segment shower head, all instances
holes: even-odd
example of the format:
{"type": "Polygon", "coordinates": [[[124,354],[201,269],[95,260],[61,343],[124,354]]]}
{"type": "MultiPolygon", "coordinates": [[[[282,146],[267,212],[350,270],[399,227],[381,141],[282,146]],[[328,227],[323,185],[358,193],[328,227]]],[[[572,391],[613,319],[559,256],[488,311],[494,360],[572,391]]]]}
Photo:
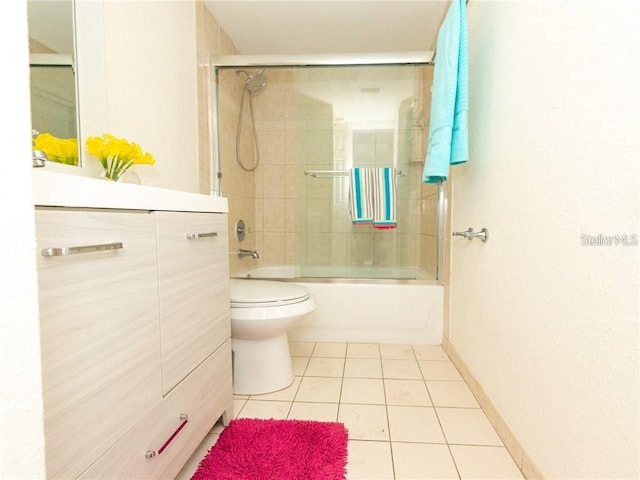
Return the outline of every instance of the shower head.
{"type": "Polygon", "coordinates": [[[267,79],[264,74],[264,69],[260,69],[258,72],[252,75],[243,70],[239,70],[235,73],[244,73],[247,77],[245,84],[245,88],[251,93],[255,93],[263,89],[267,84],[267,79]]]}

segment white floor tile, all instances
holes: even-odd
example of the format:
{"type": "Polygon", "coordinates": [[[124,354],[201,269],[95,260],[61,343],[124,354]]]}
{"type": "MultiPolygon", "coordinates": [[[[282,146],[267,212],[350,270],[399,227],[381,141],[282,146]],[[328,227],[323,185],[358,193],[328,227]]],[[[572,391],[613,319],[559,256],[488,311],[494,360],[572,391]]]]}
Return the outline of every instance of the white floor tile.
{"type": "Polygon", "coordinates": [[[309,357],[312,353],[316,344],[313,342],[293,342],[289,342],[290,356],[303,356],[309,357]]]}
{"type": "Polygon", "coordinates": [[[499,479],[506,479],[511,480],[524,478],[512,458],[504,447],[475,446],[464,446],[452,445],[450,448],[461,478],[462,479],[484,479],[488,480],[499,479]]]}
{"type": "Polygon", "coordinates": [[[300,357],[292,356],[291,358],[292,362],[292,366],[294,375],[299,376],[305,375],[304,374],[307,366],[309,362],[310,357],[300,357]]]}
{"type": "Polygon", "coordinates": [[[347,347],[347,358],[380,359],[380,350],[378,344],[371,344],[349,343],[347,347]]]}
{"type": "Polygon", "coordinates": [[[392,442],[392,451],[395,475],[395,480],[432,480],[459,479],[456,468],[447,445],[441,445],[421,443],[410,443],[392,442]]]}
{"type": "Polygon", "coordinates": [[[175,480],[189,480],[197,469],[201,460],[205,457],[209,450],[215,443],[220,435],[218,434],[208,434],[175,478],[175,480]]]}
{"type": "Polygon", "coordinates": [[[211,434],[220,434],[225,427],[221,418],[214,424],[214,425],[209,432],[211,434]]]}
{"type": "Polygon", "coordinates": [[[340,404],[338,414],[338,421],[343,423],[348,431],[349,439],[360,440],[368,440],[389,441],[389,430],[387,420],[387,415],[385,406],[352,404],[340,404]]]}
{"type": "Polygon", "coordinates": [[[397,379],[411,379],[422,380],[422,374],[419,368],[417,361],[413,360],[383,359],[382,364],[383,374],[384,378],[397,379]]]}
{"type": "Polygon", "coordinates": [[[236,418],[239,418],[282,419],[286,419],[288,413],[291,406],[291,402],[277,401],[271,401],[253,400],[249,399],[246,403],[236,418]]]}
{"type": "Polygon", "coordinates": [[[480,409],[452,408],[436,408],[436,412],[448,443],[453,444],[493,446],[503,446],[502,442],[487,418],[484,412],[480,409]]]}
{"type": "Polygon", "coordinates": [[[344,369],[345,358],[334,358],[312,357],[310,359],[305,372],[305,376],[334,377],[343,377],[344,369]]]}
{"type": "Polygon", "coordinates": [[[293,382],[290,386],[278,391],[273,392],[265,394],[257,395],[251,395],[249,400],[272,400],[289,401],[293,401],[299,387],[302,377],[295,377],[293,382]]]}
{"type": "MultiPolygon", "coordinates": [[[[454,479],[460,477],[464,479],[523,478],[463,379],[440,346],[321,342],[290,342],[293,367],[297,377],[293,385],[278,392],[258,396],[234,395],[234,412],[238,417],[299,419],[342,422],[349,431],[349,451],[346,480],[407,480],[454,479]]],[[[188,480],[223,427],[217,425],[207,437],[199,449],[177,478],[181,480],[188,480]]]]}
{"type": "Polygon", "coordinates": [[[249,398],[237,398],[239,399],[234,398],[233,403],[233,418],[236,418],[241,410],[244,406],[248,399],[249,398]]]}
{"type": "Polygon", "coordinates": [[[386,400],[386,404],[391,405],[422,406],[431,406],[432,404],[424,381],[420,380],[408,380],[386,379],[384,381],[386,400]]]}
{"type": "Polygon", "coordinates": [[[312,354],[313,357],[322,357],[345,358],[346,356],[347,343],[317,343],[312,354]]]}
{"type": "Polygon", "coordinates": [[[349,440],[348,447],[347,480],[390,480],[394,478],[393,467],[391,453],[391,444],[387,442],[365,441],[349,440]]]}
{"type": "Polygon", "coordinates": [[[468,386],[463,382],[441,381],[426,381],[427,387],[434,405],[436,406],[447,407],[480,408],[479,405],[468,386]]]}
{"type": "Polygon", "coordinates": [[[313,377],[308,377],[304,376],[302,380],[294,401],[310,402],[339,403],[342,380],[341,378],[313,377]]]}
{"type": "Polygon", "coordinates": [[[436,443],[446,443],[443,433],[433,408],[429,407],[399,406],[387,406],[389,422],[390,436],[392,441],[407,442],[436,443]]]}
{"type": "Polygon", "coordinates": [[[385,391],[382,379],[354,378],[344,378],[343,381],[340,403],[372,404],[385,405],[385,391]]]}
{"type": "Polygon", "coordinates": [[[289,413],[288,418],[290,419],[323,421],[330,422],[336,422],[338,413],[338,403],[316,403],[294,402],[289,413]]]}
{"type": "Polygon", "coordinates": [[[359,359],[347,358],[345,363],[344,376],[352,378],[382,378],[382,370],[381,361],[378,359],[359,359]]]}
{"type": "Polygon", "coordinates": [[[413,360],[415,360],[415,358],[411,345],[395,344],[381,344],[380,347],[381,357],[384,359],[413,360]]]}
{"type": "Polygon", "coordinates": [[[413,345],[413,349],[416,357],[419,360],[450,360],[446,353],[442,347],[438,345],[413,345]]]}
{"type": "Polygon", "coordinates": [[[427,360],[429,361],[420,360],[418,363],[425,380],[454,381],[463,381],[463,378],[455,367],[451,361],[435,361],[427,360]]]}

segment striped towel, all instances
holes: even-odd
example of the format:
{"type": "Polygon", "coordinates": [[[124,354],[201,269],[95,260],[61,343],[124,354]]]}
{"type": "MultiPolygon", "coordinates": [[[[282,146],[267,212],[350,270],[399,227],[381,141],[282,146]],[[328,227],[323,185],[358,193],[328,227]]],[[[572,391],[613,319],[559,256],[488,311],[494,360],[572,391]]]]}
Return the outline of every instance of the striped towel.
{"type": "Polygon", "coordinates": [[[396,200],[395,196],[396,184],[396,168],[353,168],[350,173],[349,206],[353,224],[373,224],[374,228],[383,229],[391,229],[397,227],[396,216],[396,200]]]}

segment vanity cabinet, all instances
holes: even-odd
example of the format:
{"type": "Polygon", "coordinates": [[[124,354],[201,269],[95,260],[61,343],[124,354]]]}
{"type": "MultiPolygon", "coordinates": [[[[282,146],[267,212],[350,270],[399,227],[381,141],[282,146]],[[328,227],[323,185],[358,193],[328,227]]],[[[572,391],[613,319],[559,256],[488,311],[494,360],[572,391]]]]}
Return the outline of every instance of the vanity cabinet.
{"type": "Polygon", "coordinates": [[[221,213],[42,207],[35,208],[37,241],[47,478],[174,478],[218,418],[232,409],[230,322],[227,251],[227,214],[221,213]]]}
{"type": "Polygon", "coordinates": [[[155,212],[157,233],[160,323],[163,394],[167,394],[217,347],[230,338],[228,264],[226,215],[216,215],[203,213],[155,212]],[[215,248],[214,245],[224,245],[224,248],[215,248]]]}

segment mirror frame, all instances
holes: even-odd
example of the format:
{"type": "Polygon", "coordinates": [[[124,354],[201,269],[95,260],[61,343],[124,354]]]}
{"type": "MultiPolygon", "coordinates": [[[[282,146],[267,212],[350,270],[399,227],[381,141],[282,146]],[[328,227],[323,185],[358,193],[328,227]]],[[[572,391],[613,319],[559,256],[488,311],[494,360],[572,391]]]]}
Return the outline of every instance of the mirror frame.
{"type": "MultiPolygon", "coordinates": [[[[79,93],[80,88],[78,62],[77,25],[76,0],[59,0],[60,2],[65,1],[70,2],[71,24],[72,52],[54,53],[30,53],[29,57],[30,67],[37,66],[62,66],[69,65],[72,69],[74,80],[75,118],[75,128],[78,145],[77,158],[78,156],[78,165],[65,165],[54,162],[48,162],[47,165],[57,164],[66,169],[71,169],[82,168],[84,164],[82,139],[81,112],[80,96],[79,93]]],[[[34,0],[28,0],[32,5],[36,5],[41,2],[34,0]]],[[[29,25],[29,38],[31,38],[31,25],[29,25]]]]}

